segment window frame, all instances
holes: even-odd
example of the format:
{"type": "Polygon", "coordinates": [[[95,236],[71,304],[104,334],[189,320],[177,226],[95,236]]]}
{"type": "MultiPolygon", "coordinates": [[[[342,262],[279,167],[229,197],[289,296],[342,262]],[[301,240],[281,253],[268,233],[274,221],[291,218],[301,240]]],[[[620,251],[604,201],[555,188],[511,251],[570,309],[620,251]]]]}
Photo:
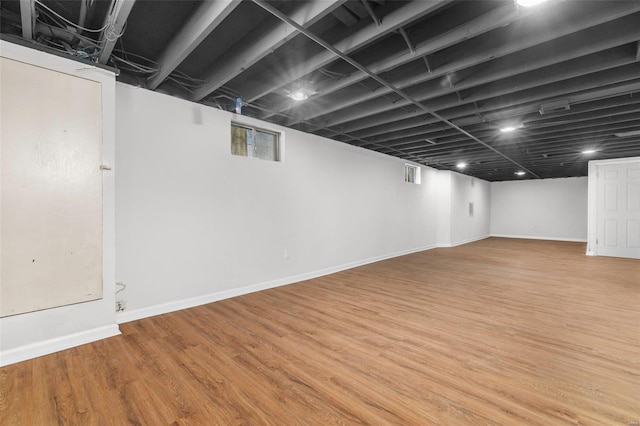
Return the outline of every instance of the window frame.
{"type": "Polygon", "coordinates": [[[421,184],[421,168],[422,167],[406,163],[404,165],[404,182],[407,183],[419,185],[421,184]],[[408,172],[412,169],[413,173],[408,172]],[[413,176],[413,179],[410,177],[413,176]]]}
{"type": "Polygon", "coordinates": [[[275,130],[267,129],[262,127],[236,121],[231,121],[230,126],[231,135],[230,136],[230,151],[231,155],[240,157],[251,158],[255,158],[261,160],[275,162],[283,162],[282,147],[283,133],[275,130]],[[264,158],[254,155],[256,151],[256,144],[255,142],[257,133],[267,134],[275,137],[275,144],[274,148],[275,154],[275,159],[264,158]],[[250,130],[252,133],[252,144],[246,143],[246,155],[234,153],[233,144],[233,131],[234,127],[250,130]],[[249,145],[252,145],[252,149],[251,154],[249,154],[249,145]]]}

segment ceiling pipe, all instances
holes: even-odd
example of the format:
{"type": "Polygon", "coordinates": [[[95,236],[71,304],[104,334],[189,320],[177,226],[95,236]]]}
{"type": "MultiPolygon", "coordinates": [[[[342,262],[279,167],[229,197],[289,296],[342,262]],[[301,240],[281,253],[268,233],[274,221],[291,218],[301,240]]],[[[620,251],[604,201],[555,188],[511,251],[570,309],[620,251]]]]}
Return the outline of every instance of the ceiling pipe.
{"type": "Polygon", "coordinates": [[[429,109],[387,81],[356,61],[349,57],[306,29],[294,22],[278,10],[267,3],[263,0],[252,0],[253,2],[284,22],[292,26],[302,34],[343,60],[394,92],[406,100],[410,102],[425,112],[431,115],[438,120],[448,125],[512,163],[536,178],[541,178],[539,176],[524,166],[488,144],[484,142],[435,112],[429,109]]]}

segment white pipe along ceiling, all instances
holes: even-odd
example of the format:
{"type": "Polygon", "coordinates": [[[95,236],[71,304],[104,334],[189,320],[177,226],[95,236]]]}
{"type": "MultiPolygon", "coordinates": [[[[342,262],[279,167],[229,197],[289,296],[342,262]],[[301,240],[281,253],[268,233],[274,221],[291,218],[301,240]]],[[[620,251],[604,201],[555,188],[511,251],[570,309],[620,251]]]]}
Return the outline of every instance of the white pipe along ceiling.
{"type": "Polygon", "coordinates": [[[490,181],[586,176],[588,160],[640,156],[640,1],[525,0],[296,0],[221,0],[207,1],[185,0],[12,0],[1,2],[1,38],[101,66],[117,68],[119,81],[233,112],[240,97],[242,114],[444,170],[453,170],[490,181]]]}

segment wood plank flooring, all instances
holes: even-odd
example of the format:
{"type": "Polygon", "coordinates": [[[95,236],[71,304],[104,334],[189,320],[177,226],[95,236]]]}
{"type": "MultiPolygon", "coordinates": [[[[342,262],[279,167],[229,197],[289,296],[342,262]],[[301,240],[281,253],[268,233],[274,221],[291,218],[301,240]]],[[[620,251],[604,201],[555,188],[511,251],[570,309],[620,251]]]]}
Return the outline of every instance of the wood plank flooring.
{"type": "Polygon", "coordinates": [[[121,325],[123,335],[0,369],[0,425],[162,425],[166,424],[229,425],[399,424],[404,425],[640,425],[640,262],[636,260],[584,256],[585,244],[492,238],[455,248],[431,250],[361,267],[329,276],[121,325]]]}

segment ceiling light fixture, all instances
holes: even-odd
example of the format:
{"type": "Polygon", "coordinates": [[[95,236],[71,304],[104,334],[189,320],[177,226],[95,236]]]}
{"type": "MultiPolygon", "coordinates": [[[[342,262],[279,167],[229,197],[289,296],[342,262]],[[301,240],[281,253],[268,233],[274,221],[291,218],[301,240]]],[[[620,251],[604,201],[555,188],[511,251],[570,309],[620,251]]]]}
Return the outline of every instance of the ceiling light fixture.
{"type": "Polygon", "coordinates": [[[467,164],[463,162],[460,162],[455,166],[459,169],[464,169],[467,165],[467,164]]]}
{"type": "Polygon", "coordinates": [[[289,95],[293,100],[300,101],[308,99],[308,94],[301,90],[298,90],[293,92],[289,95]]]}
{"type": "Polygon", "coordinates": [[[512,132],[522,127],[523,126],[503,126],[505,127],[501,127],[500,130],[501,132],[506,133],[512,132]]]}
{"type": "Polygon", "coordinates": [[[582,151],[582,154],[587,154],[585,155],[592,154],[593,154],[597,152],[597,150],[593,149],[590,149],[582,151]]]}
{"type": "Polygon", "coordinates": [[[527,173],[523,171],[518,171],[514,173],[515,175],[519,176],[523,176],[527,173]]]}
{"type": "Polygon", "coordinates": [[[543,3],[547,1],[548,0],[517,0],[517,4],[520,6],[525,7],[531,7],[536,6],[543,3]]]}
{"type": "Polygon", "coordinates": [[[289,92],[289,97],[296,101],[302,101],[308,99],[310,96],[315,94],[316,92],[312,86],[308,83],[296,83],[291,86],[291,90],[289,92]]]}

